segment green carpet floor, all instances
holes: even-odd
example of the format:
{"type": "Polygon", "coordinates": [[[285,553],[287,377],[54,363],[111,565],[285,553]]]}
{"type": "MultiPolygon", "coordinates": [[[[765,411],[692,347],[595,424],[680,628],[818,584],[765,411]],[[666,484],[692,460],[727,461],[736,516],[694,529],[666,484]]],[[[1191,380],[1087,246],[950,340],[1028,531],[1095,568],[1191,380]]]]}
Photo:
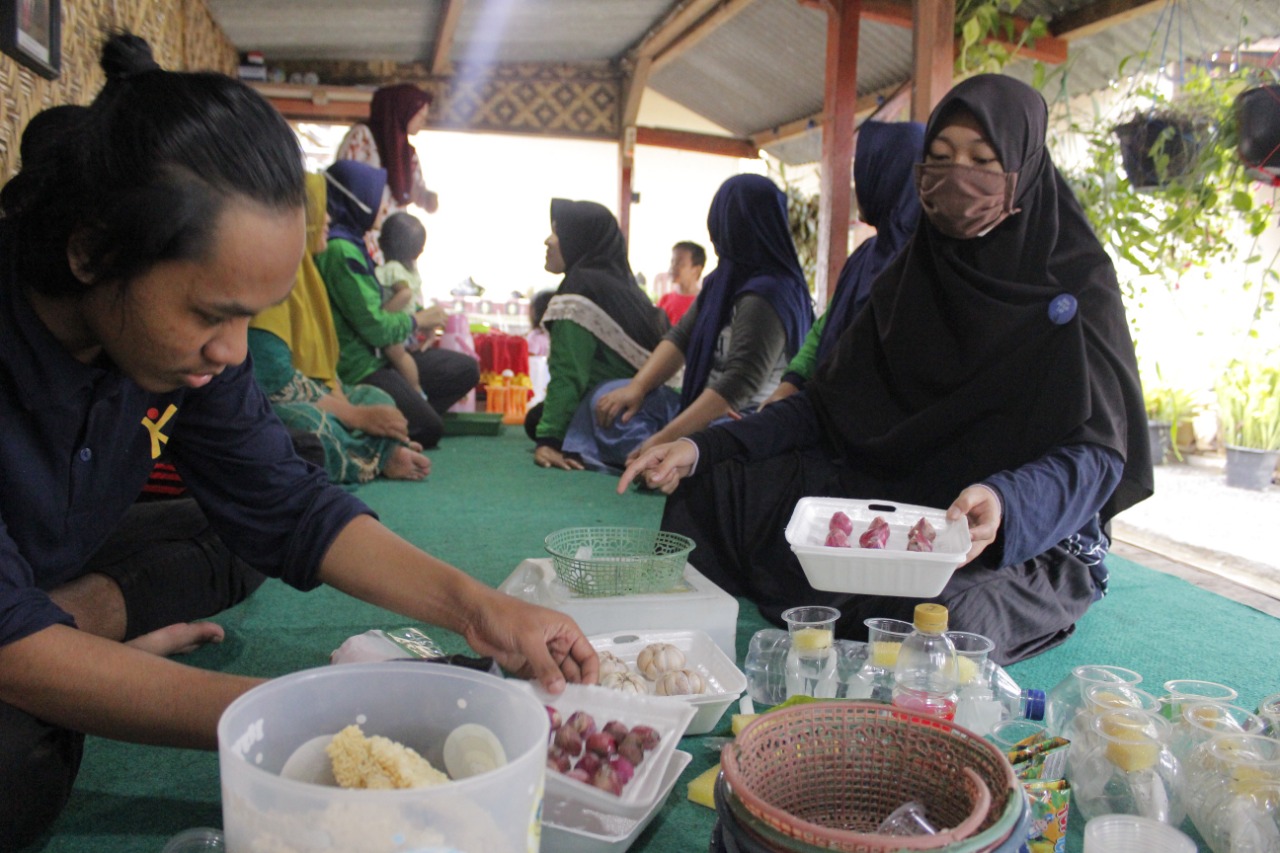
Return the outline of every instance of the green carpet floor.
{"type": "MultiPolygon", "coordinates": [[[[531,445],[517,427],[498,437],[451,438],[431,454],[434,472],[426,483],[377,482],[361,488],[358,494],[378,512],[385,523],[411,541],[496,587],[524,557],[543,556],[543,536],[564,526],[619,524],[657,526],[664,498],[650,494],[615,495],[613,477],[539,469],[531,463],[531,445]]],[[[1242,705],[1253,708],[1261,697],[1280,689],[1276,652],[1280,645],[1280,620],[1128,561],[1112,557],[1113,592],[1086,615],[1074,637],[1058,649],[1009,669],[1022,686],[1050,689],[1076,665],[1108,663],[1129,667],[1145,675],[1144,685],[1157,693],[1165,680],[1178,677],[1217,680],[1238,688],[1242,705]]],[[[130,745],[90,738],[76,792],[52,833],[24,853],[158,853],[169,838],[188,827],[221,827],[218,768],[216,754],[130,745]]],[[[400,627],[406,620],[324,588],[304,595],[271,580],[248,601],[217,618],[227,629],[227,642],[190,655],[186,660],[195,666],[270,677],[326,663],[330,652],[347,637],[375,627],[400,627]]],[[[716,753],[691,736],[681,746],[695,757],[667,804],[632,850],[662,853],[705,850],[715,818],[712,812],[685,800],[685,783],[717,761],[716,753]]],[[[751,635],[765,624],[752,604],[741,602],[737,639],[739,665],[751,635]]],[[[459,638],[435,628],[426,630],[451,652],[466,650],[459,638]]],[[[1079,822],[1074,820],[1068,850],[1081,850],[1079,822]]],[[[727,734],[728,716],[714,734],[727,734]]]]}

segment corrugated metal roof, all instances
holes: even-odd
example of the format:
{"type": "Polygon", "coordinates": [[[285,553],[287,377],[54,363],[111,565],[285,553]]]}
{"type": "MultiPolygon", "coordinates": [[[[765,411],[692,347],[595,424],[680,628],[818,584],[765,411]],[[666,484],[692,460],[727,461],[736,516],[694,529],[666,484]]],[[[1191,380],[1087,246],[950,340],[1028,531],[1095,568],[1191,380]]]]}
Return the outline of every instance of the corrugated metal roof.
{"type": "Polygon", "coordinates": [[[506,0],[471,0],[463,5],[452,55],[457,62],[594,62],[615,60],[640,40],[644,35],[673,6],[670,0],[506,0]]]}
{"type": "Polygon", "coordinates": [[[820,111],[823,106],[826,30],[826,15],[818,10],[800,6],[793,0],[758,0],[649,78],[650,87],[742,137],[820,111]]]}
{"type": "MultiPolygon", "coordinates": [[[[826,30],[826,13],[796,0],[755,0],[651,74],[648,87],[736,134],[746,137],[812,116],[823,109],[826,30]]],[[[420,62],[431,58],[446,5],[445,0],[273,0],[205,0],[215,18],[240,50],[260,50],[271,60],[334,60],[420,62]]],[[[655,27],[696,0],[453,0],[462,4],[450,57],[457,63],[490,62],[621,63],[655,27]]],[[[1121,58],[1149,52],[1148,68],[1181,55],[1193,57],[1256,40],[1280,37],[1280,2],[1269,0],[1173,0],[1166,6],[1071,41],[1065,80],[1070,95],[1105,88],[1116,75],[1121,58]]],[[[911,30],[863,19],[859,41],[858,92],[882,91],[908,79],[912,68],[911,30]]],[[[819,157],[821,133],[814,131],[774,144],[768,150],[788,162],[808,162],[819,157]]],[[[1052,24],[1101,0],[1024,0],[1018,15],[1043,14],[1052,24]]],[[[1006,71],[1027,80],[1032,76],[1031,63],[1018,62],[1006,71]]],[[[729,3],[708,7],[713,15],[725,11],[729,3]]]]}

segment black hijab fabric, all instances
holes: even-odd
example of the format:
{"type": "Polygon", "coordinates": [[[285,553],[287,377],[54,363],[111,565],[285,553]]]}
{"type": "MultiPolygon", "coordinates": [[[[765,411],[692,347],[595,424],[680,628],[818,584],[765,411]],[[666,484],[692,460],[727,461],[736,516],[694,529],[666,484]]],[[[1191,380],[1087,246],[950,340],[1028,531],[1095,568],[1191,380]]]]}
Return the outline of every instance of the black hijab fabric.
{"type": "Polygon", "coordinates": [[[580,295],[590,299],[615,321],[632,340],[647,350],[653,350],[669,327],[666,314],[653,304],[635,281],[627,257],[625,241],[615,219],[608,209],[596,202],[553,199],[551,203],[551,217],[566,269],[565,277],[555,293],[580,295]]]}
{"type": "Polygon", "coordinates": [[[1103,521],[1153,493],[1150,448],[1135,355],[1113,266],[1044,147],[1047,111],[1043,98],[1027,85],[1000,75],[979,75],[958,84],[935,109],[926,130],[925,148],[959,110],[973,114],[1007,172],[1017,172],[1016,212],[985,236],[963,240],[946,237],[923,216],[910,244],[878,278],[869,300],[807,389],[825,431],[852,469],[866,473],[871,496],[945,507],[962,488],[1000,471],[1023,465],[1066,443],[1093,443],[1116,451],[1125,461],[1122,481],[1102,509],[1103,521]]]}

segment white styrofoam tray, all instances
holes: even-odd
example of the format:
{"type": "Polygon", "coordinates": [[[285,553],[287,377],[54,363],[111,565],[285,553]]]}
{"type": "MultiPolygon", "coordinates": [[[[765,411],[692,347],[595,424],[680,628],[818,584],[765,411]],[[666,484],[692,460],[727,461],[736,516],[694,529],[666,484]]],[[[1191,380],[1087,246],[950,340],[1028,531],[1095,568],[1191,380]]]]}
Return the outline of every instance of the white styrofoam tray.
{"type": "Polygon", "coordinates": [[[957,567],[962,564],[971,544],[967,521],[947,522],[946,510],[881,500],[865,500],[806,496],[798,502],[786,529],[786,538],[802,567],[811,586],[819,590],[876,595],[928,598],[940,594],[957,567]],[[923,516],[937,531],[933,552],[906,551],[908,531],[923,516]],[[850,516],[853,526],[849,548],[825,546],[830,519],[839,510],[850,516]],[[885,549],[866,549],[858,546],[858,539],[876,516],[883,517],[889,526],[890,536],[885,549]]]}
{"type": "Polygon", "coordinates": [[[549,769],[546,775],[547,794],[574,801],[594,809],[639,820],[659,797],[663,773],[678,742],[684,734],[695,713],[694,706],[667,698],[625,693],[593,685],[568,684],[560,695],[552,696],[529,682],[522,682],[545,704],[558,710],[566,721],[574,711],[585,711],[591,714],[600,730],[609,721],[616,720],[630,727],[643,724],[653,727],[661,737],[659,743],[635,769],[634,776],[618,796],[549,769]]]}
{"type": "MultiPolygon", "coordinates": [[[[704,631],[692,629],[657,631],[629,630],[587,637],[597,652],[608,651],[623,661],[635,672],[638,655],[647,646],[656,643],[667,643],[677,648],[686,656],[686,668],[699,672],[706,682],[706,690],[701,694],[670,697],[690,704],[696,712],[686,731],[687,735],[705,734],[713,730],[725,711],[747,688],[746,676],[704,631]]],[[[646,681],[651,696],[657,684],[646,681]]]]}
{"type": "Polygon", "coordinates": [[[544,802],[542,817],[542,849],[559,853],[625,853],[649,824],[669,797],[680,775],[692,760],[692,754],[677,749],[672,755],[661,778],[659,795],[647,812],[638,819],[622,817],[612,812],[598,811],[571,800],[564,800],[549,793],[544,802]]]}
{"type": "Polygon", "coordinates": [[[734,658],[736,651],[736,629],[739,606],[737,599],[729,595],[686,562],[683,585],[671,590],[657,593],[591,598],[576,595],[558,579],[551,558],[530,558],[522,561],[511,575],[499,586],[499,590],[514,597],[562,612],[572,617],[588,636],[610,632],[621,624],[634,629],[657,630],[683,629],[694,626],[706,631],[727,656],[734,658]]]}

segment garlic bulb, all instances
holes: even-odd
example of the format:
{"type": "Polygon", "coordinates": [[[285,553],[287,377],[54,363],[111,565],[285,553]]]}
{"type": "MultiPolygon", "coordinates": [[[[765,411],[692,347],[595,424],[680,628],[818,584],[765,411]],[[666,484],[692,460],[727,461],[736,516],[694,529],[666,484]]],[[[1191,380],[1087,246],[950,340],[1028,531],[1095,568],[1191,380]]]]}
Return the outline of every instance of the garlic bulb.
{"type": "Polygon", "coordinates": [[[703,693],[706,686],[704,678],[697,671],[686,669],[665,671],[658,678],[655,685],[655,694],[666,696],[697,694],[703,693]]]}
{"type": "Polygon", "coordinates": [[[619,691],[623,693],[640,694],[648,694],[648,687],[644,678],[636,673],[626,672],[613,672],[601,677],[599,682],[601,686],[619,691]]]}
{"type": "Polygon", "coordinates": [[[637,658],[636,666],[640,673],[648,680],[656,680],[663,672],[683,668],[686,659],[683,653],[673,645],[664,643],[655,643],[647,646],[640,652],[637,658]]]}
{"type": "Polygon", "coordinates": [[[624,674],[630,672],[630,668],[627,663],[609,651],[598,651],[599,665],[599,674],[601,678],[612,673],[617,673],[624,674]]]}

